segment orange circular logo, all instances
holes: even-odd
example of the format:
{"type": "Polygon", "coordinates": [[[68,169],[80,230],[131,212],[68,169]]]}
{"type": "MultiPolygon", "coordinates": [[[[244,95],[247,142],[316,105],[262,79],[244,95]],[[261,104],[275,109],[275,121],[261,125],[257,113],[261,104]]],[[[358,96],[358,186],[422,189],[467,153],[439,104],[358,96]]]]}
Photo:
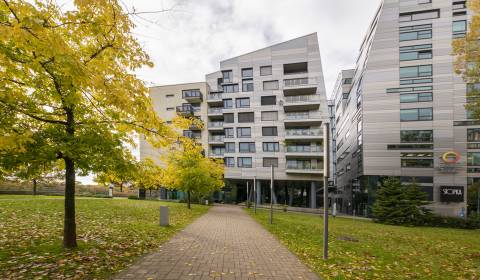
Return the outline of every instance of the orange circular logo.
{"type": "Polygon", "coordinates": [[[450,164],[456,163],[460,161],[461,156],[458,152],[452,151],[447,151],[449,152],[445,152],[442,156],[442,160],[446,163],[452,163],[450,164]]]}

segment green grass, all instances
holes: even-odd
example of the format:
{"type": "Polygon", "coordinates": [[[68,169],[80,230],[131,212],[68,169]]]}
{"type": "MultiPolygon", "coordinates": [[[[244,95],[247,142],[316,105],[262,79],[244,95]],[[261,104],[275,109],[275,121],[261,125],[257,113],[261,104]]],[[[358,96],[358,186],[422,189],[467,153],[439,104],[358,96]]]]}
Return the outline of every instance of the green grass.
{"type": "Polygon", "coordinates": [[[174,234],[208,210],[206,206],[193,205],[192,210],[188,210],[185,204],[121,199],[80,198],[76,200],[78,249],[65,251],[62,247],[63,217],[63,197],[22,196],[0,195],[0,279],[91,279],[106,278],[125,267],[143,254],[157,248],[174,234]],[[168,205],[170,209],[170,227],[159,227],[159,205],[168,205]]]}
{"type": "Polygon", "coordinates": [[[315,272],[326,279],[480,279],[480,230],[468,230],[421,227],[408,227],[392,226],[377,224],[369,221],[344,218],[330,218],[330,232],[329,237],[330,257],[328,261],[323,261],[323,218],[315,215],[292,213],[274,212],[274,225],[268,223],[269,212],[265,210],[257,210],[256,216],[250,208],[249,214],[263,225],[315,272]],[[351,237],[359,242],[340,240],[339,237],[351,237]]]}

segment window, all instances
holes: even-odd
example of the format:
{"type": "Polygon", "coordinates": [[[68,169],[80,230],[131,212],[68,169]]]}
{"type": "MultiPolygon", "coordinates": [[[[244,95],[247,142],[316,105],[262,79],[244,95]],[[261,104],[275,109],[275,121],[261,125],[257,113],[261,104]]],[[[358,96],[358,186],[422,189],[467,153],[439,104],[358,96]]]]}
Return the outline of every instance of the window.
{"type": "Polygon", "coordinates": [[[254,121],[254,112],[246,112],[244,113],[238,113],[238,122],[241,123],[253,123],[254,121]]]}
{"type": "Polygon", "coordinates": [[[432,58],[432,45],[430,44],[423,44],[425,45],[420,45],[410,46],[400,47],[400,61],[417,60],[424,59],[428,59],[432,58]]]}
{"type": "Polygon", "coordinates": [[[432,0],[418,0],[418,4],[427,4],[432,3],[432,0]]]}
{"type": "Polygon", "coordinates": [[[226,93],[234,93],[239,91],[239,88],[238,84],[233,84],[229,85],[225,85],[221,86],[223,87],[223,92],[226,93]]]}
{"type": "Polygon", "coordinates": [[[480,166],[480,152],[468,152],[467,155],[467,166],[480,166]]]}
{"type": "Polygon", "coordinates": [[[453,2],[452,8],[453,10],[462,9],[466,9],[466,1],[455,1],[457,2],[453,2]]]}
{"type": "Polygon", "coordinates": [[[251,136],[251,128],[249,127],[241,127],[237,128],[237,137],[240,138],[250,138],[251,136]]]}
{"type": "Polygon", "coordinates": [[[402,130],[400,133],[401,141],[402,143],[406,143],[425,142],[429,143],[433,142],[433,130],[402,130]]]}
{"type": "Polygon", "coordinates": [[[433,81],[433,79],[431,78],[422,78],[420,79],[404,79],[400,80],[400,85],[406,85],[417,84],[428,83],[432,83],[433,81]]]}
{"type": "Polygon", "coordinates": [[[238,157],[238,161],[237,166],[240,168],[252,168],[252,158],[250,157],[238,157]]]}
{"type": "Polygon", "coordinates": [[[260,69],[260,76],[263,76],[272,75],[272,66],[261,66],[260,69]]]}
{"type": "Polygon", "coordinates": [[[263,167],[269,167],[273,166],[274,167],[278,167],[278,158],[263,158],[263,167]]]}
{"type": "Polygon", "coordinates": [[[240,142],[239,145],[239,152],[242,153],[255,153],[255,143],[253,142],[240,142]]]}
{"type": "Polygon", "coordinates": [[[458,21],[453,21],[452,30],[452,37],[454,38],[458,38],[465,37],[465,34],[467,30],[467,21],[465,20],[460,20],[458,21]]]}
{"type": "Polygon", "coordinates": [[[233,108],[233,103],[232,99],[223,99],[223,108],[227,109],[229,108],[233,108]]]}
{"type": "Polygon", "coordinates": [[[232,113],[226,113],[224,114],[223,115],[224,119],[224,123],[234,123],[234,114],[232,113]]]}
{"type": "Polygon", "coordinates": [[[278,80],[273,80],[275,81],[264,81],[263,84],[263,90],[277,90],[279,89],[279,85],[278,80]]]}
{"type": "Polygon", "coordinates": [[[254,90],[254,88],[253,79],[243,79],[242,82],[242,91],[245,92],[250,92],[254,90]]]}
{"type": "Polygon", "coordinates": [[[276,105],[276,96],[262,96],[261,99],[261,105],[276,105]]]}
{"type": "Polygon", "coordinates": [[[230,153],[235,153],[235,143],[233,142],[226,142],[225,145],[225,152],[230,153]]]}
{"type": "Polygon", "coordinates": [[[263,152],[279,152],[279,143],[277,142],[263,142],[263,152]]]}
{"type": "Polygon", "coordinates": [[[467,141],[470,142],[480,142],[480,128],[471,128],[467,129],[467,141]]]}
{"type": "Polygon", "coordinates": [[[415,40],[428,39],[432,38],[432,25],[430,24],[425,24],[427,25],[422,25],[408,26],[400,27],[399,41],[406,41],[415,40]]]}
{"type": "Polygon", "coordinates": [[[190,89],[188,90],[182,90],[182,98],[197,97],[201,97],[201,93],[199,89],[190,89]]]}
{"type": "Polygon", "coordinates": [[[394,88],[390,88],[385,91],[388,93],[404,93],[415,92],[428,91],[432,91],[434,87],[430,86],[417,86],[415,87],[410,87],[394,88]]]}
{"type": "Polygon", "coordinates": [[[403,103],[422,102],[428,102],[433,100],[433,97],[432,92],[425,92],[423,93],[413,93],[401,94],[400,97],[400,102],[403,103]]]}
{"type": "Polygon", "coordinates": [[[168,94],[167,93],[166,98],[173,98],[174,96],[174,94],[168,94]]]}
{"type": "Polygon", "coordinates": [[[225,138],[234,138],[234,129],[232,128],[225,128],[224,131],[225,138]]]}
{"type": "Polygon", "coordinates": [[[250,98],[246,97],[248,98],[237,98],[236,101],[236,108],[249,108],[250,106],[250,98]]]}
{"type": "Polygon", "coordinates": [[[233,75],[232,70],[227,70],[229,71],[222,71],[223,84],[224,83],[231,83],[233,80],[233,75]]]}
{"type": "Polygon", "coordinates": [[[432,108],[415,108],[413,109],[401,109],[400,112],[400,120],[403,121],[429,121],[433,120],[433,112],[432,108]]]}
{"type": "Polygon", "coordinates": [[[352,84],[352,78],[345,78],[344,80],[343,78],[343,82],[344,86],[346,84],[352,84]]]}
{"type": "Polygon", "coordinates": [[[278,134],[277,127],[262,127],[262,136],[277,136],[278,134]]]}
{"type": "Polygon", "coordinates": [[[402,22],[406,22],[420,20],[430,19],[439,18],[440,16],[439,10],[435,10],[431,10],[412,12],[404,13],[400,13],[399,17],[399,21],[402,22]]]}
{"type": "Polygon", "coordinates": [[[425,77],[432,76],[432,66],[431,64],[429,65],[420,65],[416,66],[400,67],[400,79],[408,78],[425,77]]]}
{"type": "Polygon", "coordinates": [[[245,77],[243,78],[248,77],[246,78],[250,77],[253,77],[253,68],[243,68],[241,72],[242,73],[242,77],[245,77]]]}
{"type": "Polygon", "coordinates": [[[224,165],[227,167],[235,167],[235,161],[233,157],[224,157],[224,165]]]}
{"type": "Polygon", "coordinates": [[[264,121],[274,121],[278,120],[278,112],[276,111],[265,111],[261,112],[261,120],[264,121]]]}
{"type": "Polygon", "coordinates": [[[308,71],[308,63],[306,62],[301,62],[297,63],[293,63],[285,64],[283,65],[284,75],[295,74],[307,73],[308,71]]]}
{"type": "Polygon", "coordinates": [[[387,149],[392,150],[413,150],[418,149],[422,150],[429,149],[433,149],[433,144],[388,144],[387,147],[387,149]]]}
{"type": "Polygon", "coordinates": [[[406,168],[432,168],[433,166],[433,159],[412,159],[408,158],[406,159],[402,158],[401,161],[401,167],[406,168]]]}
{"type": "Polygon", "coordinates": [[[174,107],[168,107],[167,106],[166,111],[173,111],[174,109],[174,107]]]}

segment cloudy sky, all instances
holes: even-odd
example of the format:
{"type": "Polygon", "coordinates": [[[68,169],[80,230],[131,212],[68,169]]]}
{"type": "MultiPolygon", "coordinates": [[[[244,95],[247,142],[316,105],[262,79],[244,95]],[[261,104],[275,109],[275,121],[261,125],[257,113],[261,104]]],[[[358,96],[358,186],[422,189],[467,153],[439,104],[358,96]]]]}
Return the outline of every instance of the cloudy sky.
{"type": "Polygon", "coordinates": [[[131,12],[134,6],[137,12],[152,12],[162,10],[169,10],[161,13],[142,14],[132,17],[137,27],[134,32],[155,63],[154,68],[140,70],[138,76],[150,84],[156,85],[198,81],[202,81],[205,74],[219,70],[219,61],[290,39],[316,32],[318,35],[327,90],[330,94],[339,70],[353,66],[362,39],[381,0],[163,0],[121,0],[131,12]]]}

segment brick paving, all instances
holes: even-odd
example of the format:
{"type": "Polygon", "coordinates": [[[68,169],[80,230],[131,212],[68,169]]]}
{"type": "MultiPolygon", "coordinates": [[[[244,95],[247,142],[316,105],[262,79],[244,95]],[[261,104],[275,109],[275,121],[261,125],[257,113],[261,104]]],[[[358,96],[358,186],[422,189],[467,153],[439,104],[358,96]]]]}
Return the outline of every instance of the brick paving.
{"type": "Polygon", "coordinates": [[[128,279],[273,279],[320,279],[300,262],[298,258],[290,252],[272,235],[250,217],[238,206],[214,206],[209,212],[198,219],[177,234],[157,251],[146,255],[124,271],[114,277],[119,280],[128,279]]]}

